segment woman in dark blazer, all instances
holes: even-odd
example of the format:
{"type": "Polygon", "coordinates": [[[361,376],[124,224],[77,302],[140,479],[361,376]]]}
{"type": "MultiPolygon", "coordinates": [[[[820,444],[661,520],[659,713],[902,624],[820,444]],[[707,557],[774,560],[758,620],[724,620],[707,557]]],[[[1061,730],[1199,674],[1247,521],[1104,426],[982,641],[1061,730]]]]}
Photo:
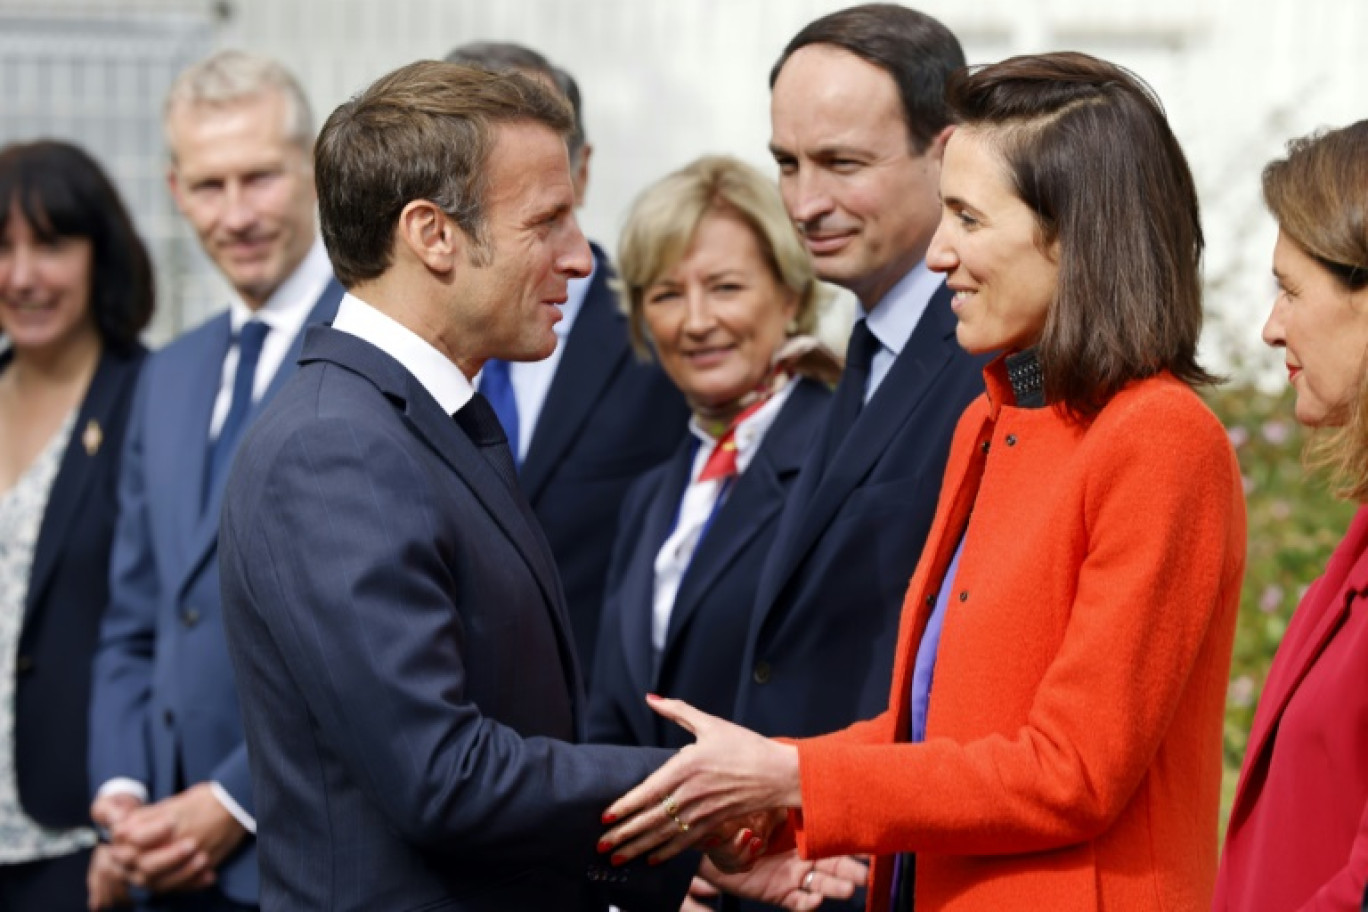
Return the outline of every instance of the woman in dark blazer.
{"type": "Polygon", "coordinates": [[[86,761],[91,660],[107,595],[108,561],[116,509],[115,488],[124,429],[136,377],[145,353],[137,339],[153,310],[153,285],[149,258],[110,180],[86,153],[65,143],[45,141],[0,149],[0,334],[6,348],[0,358],[0,666],[5,672],[0,728],[0,908],[60,912],[87,909],[88,897],[103,907],[124,896],[114,876],[90,865],[95,836],[89,825],[86,761]]]}
{"type": "MultiPolygon", "coordinates": [[[[1272,664],[1255,715],[1227,833],[1214,904],[1218,912],[1289,912],[1293,910],[1359,910],[1368,878],[1368,601],[1368,510],[1360,509],[1324,572],[1302,597],[1272,664]]],[[[1298,422],[1316,429],[1316,461],[1335,470],[1341,496],[1368,505],[1368,217],[1368,119],[1343,128],[1293,142],[1286,158],[1270,163],[1263,175],[1263,195],[1280,228],[1272,263],[1279,292],[1262,334],[1267,343],[1284,351],[1298,422]]]]}
{"type": "Polygon", "coordinates": [[[732,713],[758,577],[786,496],[825,412],[840,364],[808,334],[815,324],[820,291],[809,259],[772,182],[748,165],[727,157],[704,157],[644,190],[628,216],[619,249],[620,290],[637,350],[655,356],[691,406],[690,432],[674,457],[636,481],[623,504],[597,646],[589,713],[589,738],[598,742],[679,747],[691,739],[650,712],[643,699],[647,692],[674,695],[726,717],[732,713]]]}

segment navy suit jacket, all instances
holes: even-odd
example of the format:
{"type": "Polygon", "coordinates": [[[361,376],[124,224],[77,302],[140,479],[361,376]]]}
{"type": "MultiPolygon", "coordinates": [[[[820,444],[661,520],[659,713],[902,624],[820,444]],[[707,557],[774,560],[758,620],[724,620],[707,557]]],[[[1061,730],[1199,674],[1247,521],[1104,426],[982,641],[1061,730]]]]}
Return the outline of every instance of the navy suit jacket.
{"type": "MultiPolygon", "coordinates": [[[[117,512],[116,488],[125,429],[136,381],[146,353],[140,345],[128,353],[104,350],[79,410],[42,518],[30,573],[16,663],[14,750],[19,799],[28,816],[53,829],[88,825],[90,805],[87,770],[88,709],[91,690],[91,666],[101,621],[108,599],[108,565],[117,512]]],[[[9,357],[0,356],[0,370],[4,370],[9,357]]]]}
{"type": "MultiPolygon", "coordinates": [[[[217,781],[247,813],[254,814],[237,694],[222,628],[218,554],[218,524],[224,478],[204,496],[210,420],[231,335],[229,316],[224,312],[148,358],[135,395],[119,481],[119,515],[110,566],[110,598],[96,655],[91,710],[90,777],[94,790],[114,777],[127,777],[145,784],[152,800],[160,800],[201,782],[217,781]]],[[[254,840],[249,838],[218,870],[218,887],[240,903],[256,903],[258,881],[254,840]]],[[[302,332],[248,420],[254,419],[294,372],[302,332]]],[[[333,280],[315,305],[306,323],[331,321],[343,289],[333,280]]]]}
{"type": "Polygon", "coordinates": [[[614,271],[603,250],[593,247],[597,270],[572,328],[520,470],[520,483],[545,532],[561,576],[581,667],[591,669],[609,564],[619,512],[628,487],[639,475],[668,459],[684,436],[689,413],[681,394],[656,364],[638,361],[628,341],[627,324],[610,284],[614,271]]]}
{"type": "Polygon", "coordinates": [[[814,447],[784,511],[754,602],[736,709],[736,721],[765,735],[803,737],[831,732],[884,711],[887,704],[900,609],[933,517],[953,431],[964,408],[983,390],[981,368],[986,359],[968,356],[957,344],[949,290],[941,286],[908,341],[828,466],[822,466],[822,447],[814,447]]]}
{"type": "MultiPolygon", "coordinates": [[[[403,365],[361,339],[322,326],[308,331],[300,370],[249,433],[229,480],[221,537],[226,629],[240,685],[259,817],[263,905],[275,910],[574,910],[588,907],[595,879],[618,880],[621,888],[659,883],[670,871],[616,871],[593,864],[602,810],[670,756],[658,749],[573,745],[582,727],[582,693],[573,643],[552,556],[525,499],[502,480],[478,449],[403,365]]],[[[685,870],[662,895],[660,908],[677,909],[688,881],[685,870]]]]}
{"type": "Polygon", "coordinates": [[[673,528],[697,451],[690,437],[671,460],[635,482],[624,504],[605,604],[590,700],[589,737],[596,742],[682,747],[694,737],[648,709],[643,698],[647,692],[683,699],[704,712],[731,717],[750,615],[737,607],[751,604],[784,502],[827,411],[831,392],[821,383],[800,379],[779,412],[751,462],[716,515],[680,583],[659,662],[653,664],[651,639],[656,555],[673,528]]]}

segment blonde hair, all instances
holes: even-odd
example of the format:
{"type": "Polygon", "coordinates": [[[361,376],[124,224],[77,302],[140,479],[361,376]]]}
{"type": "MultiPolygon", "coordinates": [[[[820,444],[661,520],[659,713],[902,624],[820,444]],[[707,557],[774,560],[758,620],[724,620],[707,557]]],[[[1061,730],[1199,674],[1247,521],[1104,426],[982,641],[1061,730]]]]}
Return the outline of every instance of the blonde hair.
{"type": "Polygon", "coordinates": [[[169,90],[163,109],[163,130],[173,159],[176,154],[171,132],[171,122],[177,112],[184,109],[226,107],[276,91],[285,101],[285,135],[307,153],[311,151],[314,135],[312,111],[302,87],[287,69],[272,59],[236,50],[224,50],[192,65],[179,74],[169,90]]]}
{"type": "Polygon", "coordinates": [[[643,313],[645,291],[683,258],[703,218],[721,212],[738,218],[751,228],[773,274],[798,296],[798,307],[791,332],[810,333],[815,327],[824,295],[808,254],[785,209],[776,185],[754,168],[731,156],[704,156],[642,190],[630,210],[619,241],[617,264],[619,275],[617,286],[622,310],[627,315],[632,343],[639,356],[649,359],[651,353],[643,313]]]}
{"type": "MultiPolygon", "coordinates": [[[[1262,177],[1264,199],[1284,235],[1326,270],[1346,296],[1359,294],[1368,288],[1368,120],[1363,120],[1343,128],[1315,133],[1289,142],[1287,157],[1272,162],[1265,168],[1262,177]]],[[[1361,503],[1368,503],[1368,351],[1357,393],[1347,404],[1344,425],[1314,433],[1305,452],[1309,466],[1329,469],[1337,496],[1361,503]]]]}

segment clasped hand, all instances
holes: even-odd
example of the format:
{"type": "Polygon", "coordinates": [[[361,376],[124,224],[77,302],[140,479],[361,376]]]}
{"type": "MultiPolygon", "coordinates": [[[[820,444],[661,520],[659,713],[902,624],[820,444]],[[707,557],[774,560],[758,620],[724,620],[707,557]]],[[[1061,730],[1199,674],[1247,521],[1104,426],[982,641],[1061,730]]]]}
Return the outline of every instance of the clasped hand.
{"type": "Polygon", "coordinates": [[[772,839],[786,823],[788,809],[802,807],[797,748],[771,740],[679,701],[650,696],[647,703],[659,714],[681,725],[697,739],[605,811],[604,824],[614,824],[599,844],[600,852],[612,854],[613,864],[621,864],[647,853],[650,864],[660,863],[697,844],[708,856],[690,896],[705,899],[716,888],[793,910],[815,910],[825,898],[849,898],[868,876],[864,862],[844,857],[815,862],[800,860],[794,850],[768,854],[772,839]]]}
{"type": "Polygon", "coordinates": [[[93,907],[104,907],[118,893],[113,884],[114,879],[155,892],[199,890],[215,882],[215,869],[246,836],[246,832],[218,800],[206,782],[147,806],[124,794],[99,797],[92,808],[92,818],[111,833],[111,844],[93,859],[90,877],[93,907]]]}
{"type": "Polygon", "coordinates": [[[698,710],[683,702],[651,696],[646,699],[653,710],[691,732],[697,739],[606,810],[603,820],[612,826],[598,846],[601,852],[610,853],[616,865],[648,853],[651,864],[664,861],[700,843],[722,872],[744,870],[763,854],[772,832],[783,823],[787,809],[801,806],[797,749],[698,710]]]}

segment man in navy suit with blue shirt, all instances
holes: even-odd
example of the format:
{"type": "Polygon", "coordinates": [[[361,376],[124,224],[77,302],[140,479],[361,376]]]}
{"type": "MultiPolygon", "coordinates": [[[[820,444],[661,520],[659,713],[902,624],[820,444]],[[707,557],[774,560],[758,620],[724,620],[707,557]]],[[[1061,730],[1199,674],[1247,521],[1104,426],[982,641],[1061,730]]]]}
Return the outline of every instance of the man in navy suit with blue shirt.
{"type": "Polygon", "coordinates": [[[177,79],[168,98],[164,122],[171,158],[169,181],[175,201],[236,296],[228,309],[149,358],[135,394],[119,482],[119,515],[111,557],[110,597],[94,666],[89,767],[95,796],[91,815],[112,839],[110,850],[97,854],[98,875],[125,878],[148,909],[231,910],[255,908],[257,901],[256,819],[237,695],[220,616],[218,528],[225,478],[244,430],[294,370],[304,325],[330,320],[342,294],[316,230],[311,118],[304,94],[293,77],[274,61],[226,51],[189,68],[177,79]]]}
{"type": "MultiPolygon", "coordinates": [[[[519,482],[546,534],[560,572],[581,665],[587,674],[592,667],[610,560],[621,506],[631,483],[643,473],[670,458],[684,435],[689,412],[679,392],[655,362],[637,359],[631,350],[626,321],[610,283],[615,274],[606,253],[592,241],[593,264],[589,275],[570,280],[562,320],[555,327],[559,344],[550,356],[538,362],[509,362],[494,358],[486,365],[476,385],[490,400],[507,432],[519,467],[519,482]]],[[[579,86],[571,75],[528,47],[509,42],[473,42],[456,47],[445,59],[498,72],[516,71],[545,81],[562,93],[571,104],[575,122],[567,141],[576,206],[583,206],[593,150],[584,132],[579,86]]]]}
{"type": "Polygon", "coordinates": [[[853,291],[860,303],[845,369],[828,418],[791,494],[760,580],[751,623],[735,721],[767,735],[802,737],[828,733],[877,714],[886,707],[902,599],[933,517],[952,433],[964,408],[982,390],[981,363],[957,346],[951,293],[925,263],[925,253],[941,217],[938,178],[945,142],[953,128],[943,101],[945,78],[965,61],[958,41],[939,21],[896,4],[867,4],[829,14],[809,24],[791,40],[771,73],[771,151],[778,165],[781,194],[822,278],[853,291]]]}
{"type": "Polygon", "coordinates": [[[585,706],[573,638],[552,554],[519,485],[507,436],[474,379],[491,358],[532,361],[550,354],[570,279],[589,273],[593,259],[576,221],[565,137],[573,121],[563,98],[534,79],[424,60],[391,73],[333,112],[322,132],[315,157],[323,234],[337,275],[348,289],[332,325],[308,330],[298,371],[247,435],[228,482],[220,537],[225,627],[240,689],[258,817],[263,906],[276,910],[440,909],[467,912],[597,909],[608,899],[630,909],[678,909],[691,871],[674,864],[653,870],[597,864],[600,815],[615,796],[665,762],[669,751],[579,744],[585,706]]]}

